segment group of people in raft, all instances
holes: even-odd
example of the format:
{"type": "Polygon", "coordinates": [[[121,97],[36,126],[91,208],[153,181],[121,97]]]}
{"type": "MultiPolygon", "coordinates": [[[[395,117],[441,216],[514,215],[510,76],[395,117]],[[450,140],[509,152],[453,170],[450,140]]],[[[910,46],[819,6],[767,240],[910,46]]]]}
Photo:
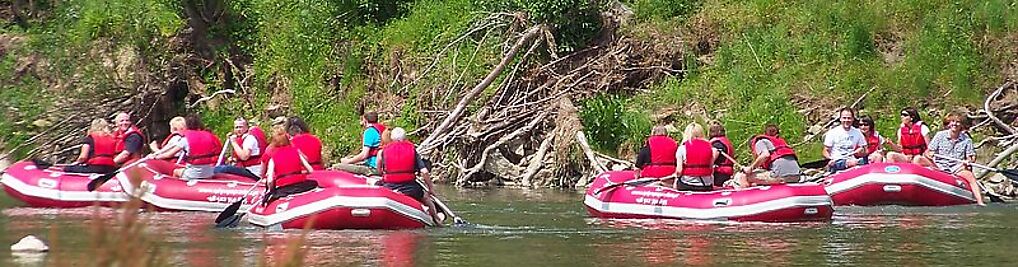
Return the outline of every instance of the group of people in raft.
{"type": "MultiPolygon", "coordinates": [[[[318,187],[317,182],[306,178],[312,171],[325,169],[322,159],[322,144],[319,138],[310,133],[308,125],[299,117],[281,117],[274,119],[269,134],[243,118],[237,118],[233,124],[233,130],[225,144],[213,133],[205,127],[198,116],[176,117],[169,121],[170,133],[162,142],[150,142],[149,147],[153,153],[143,156],[144,135],[132,122],[128,113],[120,113],[114,118],[115,130],[111,130],[109,124],[104,118],[93,119],[75,164],[65,167],[64,171],[82,173],[106,173],[114,171],[121,165],[131,161],[143,159],[154,159],[176,161],[184,166],[173,171],[173,175],[185,180],[210,178],[217,173],[225,173],[247,177],[257,181],[263,178],[269,191],[263,201],[263,205],[274,199],[311,190],[318,187]],[[232,156],[223,157],[225,150],[232,150],[232,156]]],[[[358,154],[343,158],[332,168],[363,175],[380,175],[379,185],[409,196],[427,205],[432,216],[436,215],[436,209],[430,198],[432,187],[429,171],[421,156],[416,153],[415,147],[406,137],[406,131],[398,127],[389,130],[378,122],[378,113],[368,112],[361,116],[361,123],[364,128],[362,136],[362,148],[358,154]],[[419,175],[423,184],[418,182],[419,175]]]]}
{"type": "MultiPolygon", "coordinates": [[[[750,152],[754,157],[749,165],[737,169],[733,143],[726,137],[725,129],[719,122],[712,122],[706,133],[701,125],[694,122],[685,127],[681,144],[669,137],[665,125],[654,126],[645,146],[640,150],[635,161],[638,177],[659,178],[663,185],[681,190],[706,191],[729,184],[735,187],[802,182],[800,167],[795,151],[780,135],[779,128],[773,124],[766,124],[762,133],[749,139],[750,152]]],[[[900,111],[901,123],[897,133],[897,142],[892,142],[879,135],[874,126],[874,119],[865,115],[857,117],[854,109],[846,108],[838,110],[840,125],[828,130],[823,141],[823,155],[828,161],[827,168],[830,173],[874,162],[914,163],[956,175],[966,180],[979,205],[985,205],[974,175],[968,163],[975,162],[974,144],[967,132],[969,125],[966,116],[954,112],[947,114],[942,121],[944,129],[930,136],[930,128],[923,122],[916,108],[907,107],[900,111]]]]}

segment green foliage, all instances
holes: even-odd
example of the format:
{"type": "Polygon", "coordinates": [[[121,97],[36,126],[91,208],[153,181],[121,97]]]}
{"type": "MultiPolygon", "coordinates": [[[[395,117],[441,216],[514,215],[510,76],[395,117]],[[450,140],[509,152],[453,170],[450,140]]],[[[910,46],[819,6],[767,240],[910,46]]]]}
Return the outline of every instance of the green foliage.
{"type": "Polygon", "coordinates": [[[591,144],[597,150],[615,153],[623,145],[641,144],[649,131],[651,124],[646,114],[639,111],[629,110],[626,106],[626,99],[619,96],[609,95],[600,95],[584,101],[581,105],[580,117],[591,144]]]}
{"type": "Polygon", "coordinates": [[[572,51],[586,46],[589,42],[599,31],[602,23],[599,15],[602,7],[598,5],[598,1],[582,0],[546,0],[542,1],[520,0],[476,0],[476,4],[482,9],[494,12],[519,11],[529,15],[529,19],[536,23],[546,23],[552,26],[557,44],[566,51],[572,51]]]}
{"type": "Polygon", "coordinates": [[[699,9],[702,4],[702,0],[632,0],[627,2],[633,9],[637,18],[644,21],[684,19],[693,14],[699,9]]]}

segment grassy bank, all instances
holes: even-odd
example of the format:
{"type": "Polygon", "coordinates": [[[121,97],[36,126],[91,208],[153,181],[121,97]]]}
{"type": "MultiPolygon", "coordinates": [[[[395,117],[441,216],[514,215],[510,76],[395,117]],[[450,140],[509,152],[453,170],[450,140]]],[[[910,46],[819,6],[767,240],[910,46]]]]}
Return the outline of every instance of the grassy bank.
{"type": "MultiPolygon", "coordinates": [[[[21,23],[10,21],[0,31],[8,39],[21,38],[0,55],[0,107],[8,111],[0,122],[0,141],[11,147],[46,128],[32,123],[49,111],[47,103],[58,97],[128,91],[148,85],[169,88],[180,85],[197,97],[230,88],[239,93],[211,100],[190,111],[187,107],[199,97],[184,98],[174,106],[177,113],[198,112],[220,133],[227,131],[234,116],[258,117],[265,122],[272,113],[301,115],[327,144],[334,159],[357,149],[359,112],[379,109],[388,123],[413,130],[440,116],[425,108],[452,106],[456,96],[433,96],[450,88],[470,88],[496,63],[510,37],[495,31],[467,33],[496,11],[519,12],[532,21],[551,23],[560,54],[588,48],[601,30],[599,14],[613,7],[606,1],[552,0],[337,1],[310,0],[288,3],[260,0],[212,0],[189,2],[152,0],[74,1],[36,1],[36,11],[21,23]],[[21,67],[34,55],[36,64],[24,71],[21,67]]],[[[596,149],[627,157],[642,141],[652,122],[651,115],[671,108],[680,123],[717,119],[724,123],[733,139],[742,142],[768,122],[780,124],[784,135],[798,144],[808,127],[829,116],[826,112],[849,103],[873,89],[861,103],[862,113],[878,117],[878,129],[888,135],[897,123],[896,111],[905,105],[939,111],[978,103],[987,90],[1016,75],[1012,62],[1018,40],[1018,6],[1007,0],[974,1],[688,1],[632,0],[623,2],[633,15],[618,31],[621,36],[643,40],[670,40],[659,45],[682,47],[686,53],[684,73],[648,85],[644,93],[596,96],[581,102],[581,116],[596,149]]],[[[819,137],[799,148],[806,158],[819,157],[819,137]]]]}

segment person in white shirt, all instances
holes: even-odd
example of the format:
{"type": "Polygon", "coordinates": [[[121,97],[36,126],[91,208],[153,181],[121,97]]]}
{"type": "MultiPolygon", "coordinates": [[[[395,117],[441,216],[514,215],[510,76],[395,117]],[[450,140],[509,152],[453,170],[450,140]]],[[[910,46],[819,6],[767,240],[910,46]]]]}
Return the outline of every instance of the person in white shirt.
{"type": "Polygon", "coordinates": [[[215,168],[215,173],[227,173],[247,177],[258,181],[262,172],[261,156],[262,154],[260,142],[264,142],[257,139],[254,135],[249,132],[249,123],[243,118],[237,118],[234,122],[234,131],[228,138],[229,145],[226,146],[233,151],[231,158],[232,164],[224,164],[220,165],[215,168]]]}
{"type": "Polygon", "coordinates": [[[862,133],[858,128],[854,127],[855,117],[855,112],[850,108],[844,108],[839,111],[841,125],[831,129],[825,134],[824,143],[823,156],[830,160],[828,167],[829,172],[835,172],[843,170],[868,163],[868,159],[866,151],[866,140],[862,133]]]}

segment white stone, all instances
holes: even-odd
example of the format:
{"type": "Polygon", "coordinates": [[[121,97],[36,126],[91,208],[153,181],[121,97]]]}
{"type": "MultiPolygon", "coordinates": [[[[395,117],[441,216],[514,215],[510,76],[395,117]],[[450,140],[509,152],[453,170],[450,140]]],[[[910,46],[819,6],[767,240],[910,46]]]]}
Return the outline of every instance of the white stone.
{"type": "Polygon", "coordinates": [[[11,246],[11,251],[16,252],[45,252],[49,249],[47,245],[33,235],[28,235],[16,243],[11,246]]]}

